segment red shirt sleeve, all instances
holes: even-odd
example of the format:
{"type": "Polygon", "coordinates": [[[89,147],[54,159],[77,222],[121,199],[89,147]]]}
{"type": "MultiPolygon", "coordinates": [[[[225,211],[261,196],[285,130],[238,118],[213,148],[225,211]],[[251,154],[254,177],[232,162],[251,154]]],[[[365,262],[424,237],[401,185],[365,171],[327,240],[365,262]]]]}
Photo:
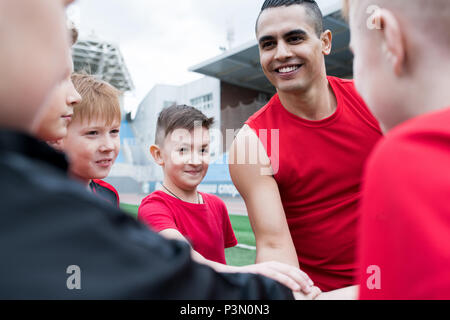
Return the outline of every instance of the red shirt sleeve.
{"type": "Polygon", "coordinates": [[[233,247],[237,245],[238,243],[233,230],[227,208],[224,202],[219,198],[217,198],[218,202],[218,206],[220,209],[221,214],[222,218],[222,222],[224,237],[224,247],[227,248],[233,247]]]}
{"type": "Polygon", "coordinates": [[[150,195],[143,200],[138,210],[138,219],[146,224],[150,227],[155,231],[158,232],[169,229],[173,229],[178,230],[173,216],[169,207],[165,204],[164,200],[154,195],[150,195]]]}

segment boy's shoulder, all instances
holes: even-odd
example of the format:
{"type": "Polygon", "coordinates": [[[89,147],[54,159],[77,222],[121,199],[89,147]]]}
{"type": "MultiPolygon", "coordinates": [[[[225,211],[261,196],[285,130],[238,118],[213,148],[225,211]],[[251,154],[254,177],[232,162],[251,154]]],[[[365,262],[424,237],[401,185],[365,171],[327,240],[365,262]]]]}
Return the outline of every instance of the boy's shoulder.
{"type": "Polygon", "coordinates": [[[201,196],[205,199],[208,199],[210,201],[219,202],[219,203],[224,201],[219,197],[213,194],[201,192],[199,192],[201,196]]]}
{"type": "MultiPolygon", "coordinates": [[[[157,190],[145,197],[141,202],[140,207],[151,205],[155,205],[160,206],[164,203],[167,207],[172,202],[176,205],[184,202],[181,202],[164,192],[159,190],[157,190]]],[[[206,204],[215,209],[221,209],[225,208],[226,210],[226,205],[224,201],[219,197],[213,194],[199,192],[203,199],[206,204]]]]}
{"type": "MultiPolygon", "coordinates": [[[[441,174],[447,167],[450,156],[448,149],[450,142],[450,127],[447,125],[450,120],[450,108],[444,110],[420,116],[416,118],[406,121],[390,131],[377,145],[372,152],[366,166],[366,171],[370,172],[378,179],[384,178],[388,181],[392,181],[392,179],[397,179],[399,184],[405,181],[421,181],[421,183],[409,184],[409,186],[415,185],[417,187],[428,188],[430,176],[440,180],[445,180],[445,176],[441,174]],[[390,174],[395,171],[395,175],[390,174]]],[[[395,185],[391,182],[385,183],[391,187],[395,185]]]]}
{"type": "Polygon", "coordinates": [[[202,196],[205,203],[212,205],[217,208],[223,209],[224,207],[226,211],[226,205],[224,201],[219,197],[213,194],[206,193],[200,192],[201,196],[202,196]]]}
{"type": "Polygon", "coordinates": [[[161,191],[157,190],[148,195],[142,199],[141,204],[141,206],[148,204],[159,202],[167,202],[168,199],[167,194],[161,191]]]}

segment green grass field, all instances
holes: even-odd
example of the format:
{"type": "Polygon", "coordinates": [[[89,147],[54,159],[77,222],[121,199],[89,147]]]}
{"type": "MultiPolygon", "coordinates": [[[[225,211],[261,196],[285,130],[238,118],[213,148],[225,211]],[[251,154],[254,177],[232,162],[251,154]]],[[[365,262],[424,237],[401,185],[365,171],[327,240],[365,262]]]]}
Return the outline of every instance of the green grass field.
{"type": "MultiPolygon", "coordinates": [[[[254,235],[251,228],[248,217],[242,216],[230,215],[230,219],[237,239],[239,244],[255,247],[255,240],[254,235]]],[[[234,266],[239,266],[251,264],[255,262],[256,255],[256,251],[238,247],[234,247],[225,250],[226,258],[228,264],[234,266]]],[[[134,217],[137,218],[138,206],[134,205],[125,204],[121,204],[121,208],[127,212],[134,217]]]]}

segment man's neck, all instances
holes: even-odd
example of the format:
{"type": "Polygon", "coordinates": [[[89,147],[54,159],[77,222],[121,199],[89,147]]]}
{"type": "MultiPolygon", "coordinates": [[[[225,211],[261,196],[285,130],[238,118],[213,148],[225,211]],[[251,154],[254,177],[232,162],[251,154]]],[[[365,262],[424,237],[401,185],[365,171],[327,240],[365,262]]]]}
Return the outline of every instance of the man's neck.
{"type": "Polygon", "coordinates": [[[277,91],[281,102],[285,109],[291,113],[301,118],[312,121],[320,121],[333,115],[337,107],[337,101],[334,93],[326,77],[304,90],[300,91],[277,91]]]}

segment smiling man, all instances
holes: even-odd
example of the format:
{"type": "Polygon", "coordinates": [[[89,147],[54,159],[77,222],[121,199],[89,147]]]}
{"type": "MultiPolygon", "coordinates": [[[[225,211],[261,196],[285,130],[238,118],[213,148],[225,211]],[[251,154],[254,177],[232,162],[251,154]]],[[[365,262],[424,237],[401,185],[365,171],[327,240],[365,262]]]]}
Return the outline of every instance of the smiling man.
{"type": "Polygon", "coordinates": [[[298,266],[309,275],[318,287],[325,291],[351,286],[355,283],[355,258],[356,230],[358,219],[357,209],[360,196],[360,187],[363,164],[377,141],[382,135],[379,125],[355,90],[353,81],[327,76],[324,57],[330,54],[332,46],[332,35],[329,30],[323,31],[321,11],[315,1],[269,0],[264,3],[256,25],[256,34],[259,44],[261,66],[266,76],[277,89],[277,93],[268,104],[250,118],[238,135],[230,151],[230,171],[233,181],[245,200],[256,239],[257,251],[257,262],[276,260],[298,266]],[[259,156],[257,161],[240,161],[248,155],[254,155],[256,150],[259,156]],[[270,175],[265,174],[269,162],[270,175]]]}

